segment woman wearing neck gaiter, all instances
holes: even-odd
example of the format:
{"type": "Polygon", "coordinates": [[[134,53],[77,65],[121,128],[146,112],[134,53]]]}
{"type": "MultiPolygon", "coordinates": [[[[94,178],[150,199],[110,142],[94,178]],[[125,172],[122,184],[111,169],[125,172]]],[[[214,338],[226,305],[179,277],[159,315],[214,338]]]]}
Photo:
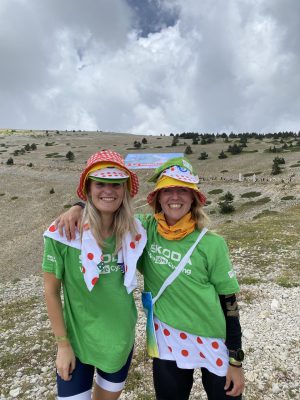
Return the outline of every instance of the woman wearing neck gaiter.
{"type": "Polygon", "coordinates": [[[147,215],[139,217],[147,231],[147,245],[138,263],[140,272],[144,275],[144,290],[151,293],[153,298],[157,297],[162,286],[195,242],[201,232],[203,236],[189,257],[181,272],[163,292],[153,306],[155,333],[158,346],[158,352],[153,359],[153,376],[157,400],[188,400],[192,388],[194,368],[201,368],[203,385],[209,400],[240,399],[244,386],[244,378],[242,368],[243,353],[241,349],[241,331],[235,294],[239,288],[229,257],[227,245],[222,237],[205,229],[207,218],[202,209],[206,199],[197,186],[198,181],[188,160],[180,157],[167,162],[156,170],[154,176],[149,180],[155,182],[155,188],[146,199],[154,211],[154,216],[147,215]]]}

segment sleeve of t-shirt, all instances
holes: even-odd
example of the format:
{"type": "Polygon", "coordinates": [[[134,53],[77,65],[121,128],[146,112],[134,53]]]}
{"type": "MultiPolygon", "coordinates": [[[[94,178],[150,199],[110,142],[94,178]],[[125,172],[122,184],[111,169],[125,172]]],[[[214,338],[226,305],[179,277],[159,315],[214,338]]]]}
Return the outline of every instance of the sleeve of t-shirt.
{"type": "Polygon", "coordinates": [[[236,274],[233,269],[232,264],[230,258],[228,247],[225,241],[221,236],[215,235],[212,239],[212,245],[208,254],[207,253],[208,269],[209,277],[210,281],[214,286],[218,294],[222,294],[224,295],[231,294],[239,292],[239,286],[236,278],[236,274]]]}
{"type": "Polygon", "coordinates": [[[48,237],[44,237],[44,252],[42,266],[42,271],[55,274],[57,279],[62,279],[64,272],[63,251],[63,245],[55,240],[48,237]]]}
{"type": "Polygon", "coordinates": [[[139,220],[146,231],[148,227],[152,217],[154,217],[150,214],[135,214],[135,217],[139,220]]]}

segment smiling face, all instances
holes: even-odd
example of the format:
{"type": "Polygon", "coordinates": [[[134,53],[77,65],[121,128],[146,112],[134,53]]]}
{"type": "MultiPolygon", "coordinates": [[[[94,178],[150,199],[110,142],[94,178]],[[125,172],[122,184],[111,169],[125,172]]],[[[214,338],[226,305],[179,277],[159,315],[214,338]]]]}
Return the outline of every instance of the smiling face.
{"type": "Polygon", "coordinates": [[[193,193],[191,189],[183,187],[170,187],[161,189],[158,194],[158,200],[164,213],[167,223],[171,226],[178,222],[181,218],[189,212],[194,199],[193,193]]]}
{"type": "Polygon", "coordinates": [[[105,214],[114,214],[119,208],[122,204],[124,198],[125,188],[124,183],[105,183],[91,180],[89,190],[92,202],[99,212],[105,214]]]}

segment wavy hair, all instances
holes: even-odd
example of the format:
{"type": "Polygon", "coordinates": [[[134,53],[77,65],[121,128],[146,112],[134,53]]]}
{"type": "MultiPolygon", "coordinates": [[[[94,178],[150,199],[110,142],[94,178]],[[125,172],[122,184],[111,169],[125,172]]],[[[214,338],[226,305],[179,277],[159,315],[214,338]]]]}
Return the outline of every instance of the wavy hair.
{"type": "MultiPolygon", "coordinates": [[[[193,190],[193,194],[194,200],[192,203],[190,211],[193,219],[196,221],[196,225],[198,230],[202,230],[205,227],[210,223],[210,220],[206,213],[205,213],[203,209],[203,205],[201,204],[199,199],[195,192],[193,190]]],[[[159,191],[157,191],[150,206],[151,206],[155,213],[158,213],[162,211],[162,208],[158,198],[159,191]]]]}
{"type": "MultiPolygon", "coordinates": [[[[122,245],[122,240],[125,234],[130,233],[132,237],[135,237],[138,232],[135,220],[132,202],[127,185],[124,184],[124,197],[121,205],[114,215],[112,229],[116,239],[116,245],[114,253],[118,252],[122,245]]],[[[85,224],[88,224],[100,248],[103,249],[105,245],[105,239],[102,233],[103,222],[100,211],[94,206],[90,193],[90,181],[87,182],[87,200],[83,215],[80,234],[82,235],[85,224]]]]}

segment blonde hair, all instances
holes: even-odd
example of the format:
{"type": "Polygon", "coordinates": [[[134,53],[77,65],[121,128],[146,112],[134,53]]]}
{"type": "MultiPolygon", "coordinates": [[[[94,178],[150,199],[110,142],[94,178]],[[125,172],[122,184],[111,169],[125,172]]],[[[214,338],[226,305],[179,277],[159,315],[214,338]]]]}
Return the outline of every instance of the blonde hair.
{"type": "MultiPolygon", "coordinates": [[[[195,220],[196,224],[198,230],[201,230],[209,224],[210,220],[206,213],[204,212],[203,207],[197,195],[193,190],[193,194],[194,200],[191,206],[191,207],[190,211],[193,219],[195,220]]],[[[153,209],[155,213],[158,213],[162,211],[162,208],[160,203],[158,199],[159,189],[155,194],[153,200],[150,205],[153,209]]]]}
{"type": "MultiPolygon", "coordinates": [[[[124,187],[124,197],[121,205],[114,215],[113,222],[113,233],[116,239],[116,244],[114,253],[118,252],[122,245],[122,240],[125,234],[129,232],[133,239],[138,232],[134,216],[132,201],[127,185],[123,183],[124,187]]],[[[89,188],[91,184],[87,184],[87,198],[86,205],[84,210],[80,233],[82,238],[84,224],[88,224],[100,248],[103,249],[105,245],[105,238],[103,237],[102,230],[103,223],[101,213],[95,206],[92,201],[89,188]]]]}

